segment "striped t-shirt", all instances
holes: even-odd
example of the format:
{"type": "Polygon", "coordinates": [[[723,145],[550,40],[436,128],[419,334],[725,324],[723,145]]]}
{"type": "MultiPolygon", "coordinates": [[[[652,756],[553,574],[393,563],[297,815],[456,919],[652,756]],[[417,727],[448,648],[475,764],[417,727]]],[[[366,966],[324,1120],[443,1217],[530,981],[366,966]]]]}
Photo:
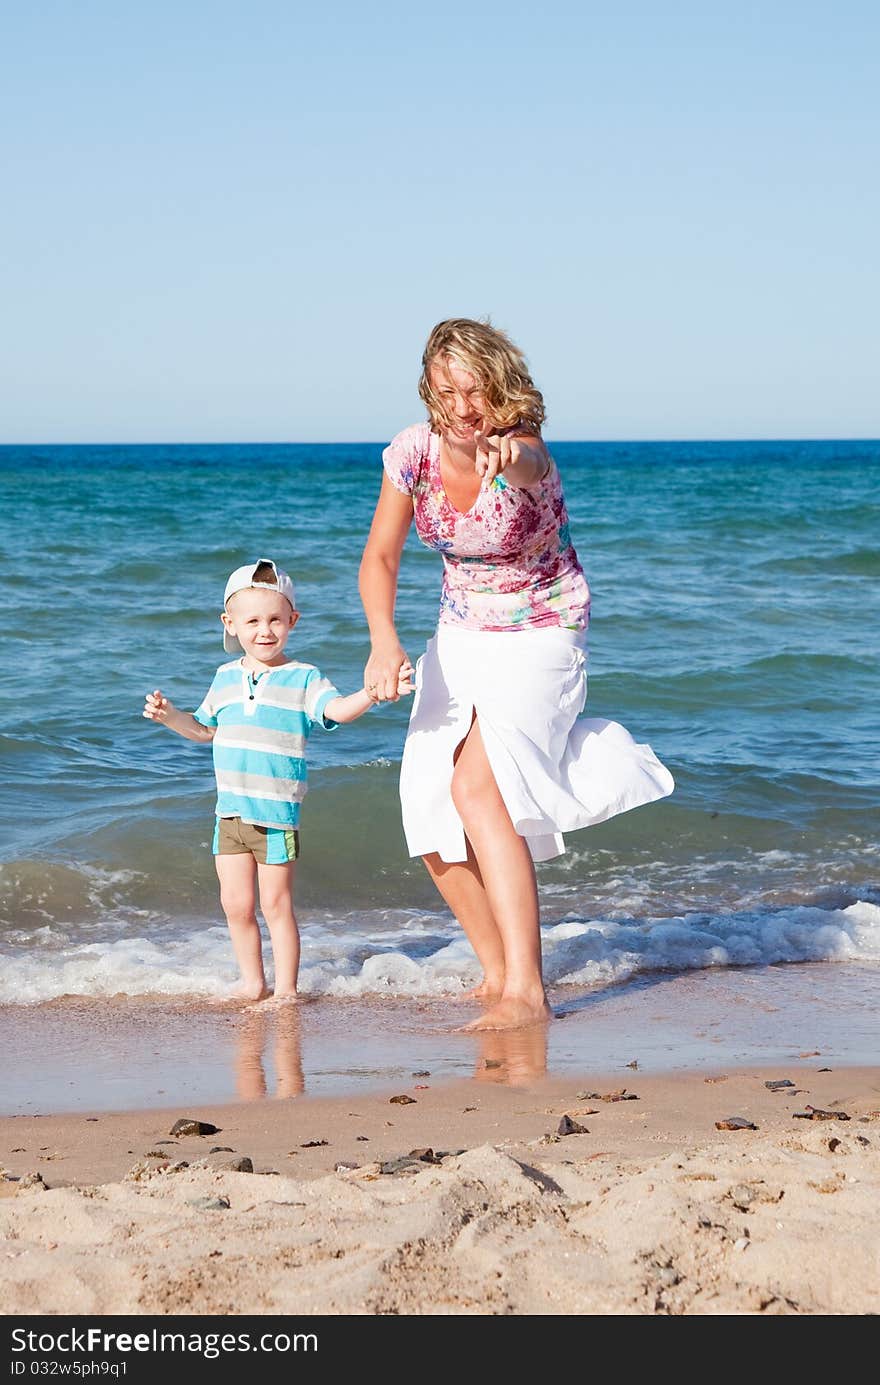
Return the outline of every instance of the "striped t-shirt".
{"type": "Polygon", "coordinates": [[[314,725],[333,730],[337,724],[324,718],[324,708],[339,693],[316,667],[295,661],[268,669],[256,677],[245,669],[240,658],[219,667],[210,688],[194,716],[204,726],[217,728],[213,741],[213,759],[218,791],[217,817],[240,817],[243,821],[269,827],[293,828],[298,825],[300,803],[307,789],[306,741],[314,725]]]}

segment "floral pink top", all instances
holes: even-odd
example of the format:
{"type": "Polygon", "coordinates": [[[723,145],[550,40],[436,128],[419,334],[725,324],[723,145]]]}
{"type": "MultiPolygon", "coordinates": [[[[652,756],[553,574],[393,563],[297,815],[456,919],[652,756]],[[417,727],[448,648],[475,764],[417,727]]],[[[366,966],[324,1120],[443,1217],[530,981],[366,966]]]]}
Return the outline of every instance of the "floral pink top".
{"type": "Polygon", "coordinates": [[[439,439],[427,422],[407,428],[397,435],[383,453],[384,468],[395,489],[412,497],[417,534],[425,545],[440,551],[445,561],[439,621],[474,629],[501,631],[557,626],[583,631],[589,622],[590,590],[570,539],[568,519],[558,471],[553,461],[543,479],[528,489],[513,487],[500,474],[488,489],[481,490],[471,509],[463,513],[450,504],[440,477],[439,439]]]}

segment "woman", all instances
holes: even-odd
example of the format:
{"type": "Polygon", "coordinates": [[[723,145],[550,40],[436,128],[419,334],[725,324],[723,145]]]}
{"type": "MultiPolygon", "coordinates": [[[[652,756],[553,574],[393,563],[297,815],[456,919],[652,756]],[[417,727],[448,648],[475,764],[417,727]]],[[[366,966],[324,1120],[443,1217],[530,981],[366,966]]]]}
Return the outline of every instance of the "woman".
{"type": "Polygon", "coordinates": [[[473,994],[490,1005],[468,1029],[512,1028],[550,1018],[542,977],[539,913],[534,863],[565,851],[561,835],[672,792],[673,779],[647,746],[638,746],[623,728],[612,722],[578,719],[586,698],[585,635],[589,617],[590,591],[570,539],[559,473],[540,436],[545,407],[520,351],[502,332],[485,323],[457,318],[437,324],[426,345],[419,388],[429,421],[400,432],[383,454],[385,475],[360,570],[360,589],[373,643],[364,682],[374,701],[396,700],[399,668],[408,660],[393,625],[400,557],[413,517],[421,541],[442,553],[444,569],[438,630],[417,665],[415,697],[400,774],[403,819],[410,855],[421,855],[434,883],[460,922],[484,971],[473,994]]]}

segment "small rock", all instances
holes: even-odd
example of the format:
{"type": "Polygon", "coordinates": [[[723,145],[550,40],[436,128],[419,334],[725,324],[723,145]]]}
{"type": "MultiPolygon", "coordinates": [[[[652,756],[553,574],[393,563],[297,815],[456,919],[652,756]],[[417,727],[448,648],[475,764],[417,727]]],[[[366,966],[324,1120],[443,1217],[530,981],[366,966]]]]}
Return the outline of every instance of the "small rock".
{"type": "Polygon", "coordinates": [[[164,1150],[154,1149],[147,1152],[144,1157],[148,1159],[158,1159],[167,1160],[168,1157],[164,1150]]]}
{"type": "Polygon", "coordinates": [[[502,1068],[503,1064],[501,1060],[486,1058],[480,1064],[481,1068],[485,1070],[502,1068]]]}
{"type": "Polygon", "coordinates": [[[704,1078],[704,1082],[708,1084],[716,1084],[728,1080],[727,1075],[721,1075],[717,1076],[711,1076],[704,1078]]]}
{"type": "Polygon", "coordinates": [[[40,1172],[35,1171],[26,1173],[18,1182],[18,1187],[17,1192],[30,1190],[49,1191],[45,1183],[40,1172]]]}
{"type": "Polygon", "coordinates": [[[235,1151],[230,1147],[213,1146],[209,1151],[209,1154],[224,1153],[234,1153],[235,1151]]]}
{"type": "Polygon", "coordinates": [[[660,1268],[657,1274],[657,1278],[664,1287],[672,1287],[680,1282],[681,1277],[675,1268],[671,1266],[660,1268]]]}
{"type": "Polygon", "coordinates": [[[839,1148],[842,1142],[838,1137],[832,1137],[828,1142],[828,1150],[833,1153],[839,1148]]]}
{"type": "Polygon", "coordinates": [[[758,1126],[743,1116],[733,1116],[716,1122],[714,1127],[719,1130],[739,1131],[740,1130],[757,1130],[758,1126]]]}
{"type": "Polygon", "coordinates": [[[604,1094],[596,1092],[580,1092],[576,1095],[578,1100],[601,1100],[607,1102],[613,1102],[639,1100],[637,1095],[624,1088],[604,1094]]]}
{"type": "Polygon", "coordinates": [[[230,1206],[229,1198],[225,1196],[205,1196],[186,1200],[188,1205],[200,1210],[227,1210],[230,1206]]]}
{"type": "Polygon", "coordinates": [[[425,1163],[436,1164],[441,1162],[430,1147],[412,1149],[407,1157],[425,1163]]]}
{"type": "Polygon", "coordinates": [[[197,1135],[201,1136],[219,1133],[219,1128],[212,1124],[193,1118],[181,1118],[175,1122],[169,1133],[174,1136],[188,1135],[197,1135]]]}
{"type": "Polygon", "coordinates": [[[412,1077],[421,1078],[426,1077],[431,1075],[430,1070],[420,1070],[412,1072],[412,1077]]]}
{"type": "Polygon", "coordinates": [[[363,1135],[359,1135],[356,1137],[356,1141],[361,1142],[369,1142],[369,1137],[363,1135]]]}
{"type": "Polygon", "coordinates": [[[410,1104],[416,1104],[416,1100],[407,1094],[394,1095],[389,1099],[391,1104],[405,1105],[410,1104]]]}
{"type": "Polygon", "coordinates": [[[870,1147],[870,1140],[866,1137],[860,1134],[856,1135],[856,1140],[860,1145],[870,1147]]]}
{"type": "Polygon", "coordinates": [[[382,1172],[382,1168],[378,1160],[364,1165],[347,1167],[343,1165],[337,1166],[336,1172],[339,1177],[352,1181],[368,1181],[378,1178],[382,1172]]]}
{"type": "Polygon", "coordinates": [[[742,1211],[748,1211],[752,1203],[756,1197],[756,1190],[746,1184],[740,1184],[730,1190],[730,1199],[737,1208],[742,1211]]]}
{"type": "Polygon", "coordinates": [[[380,1163],[380,1172],[384,1175],[393,1175],[405,1172],[413,1173],[418,1171],[418,1161],[414,1160],[408,1155],[389,1160],[380,1163]]]}
{"type": "Polygon", "coordinates": [[[301,1143],[301,1148],[310,1148],[328,1146],[330,1142],[325,1139],[319,1139],[315,1140],[311,1140],[301,1143]]]}
{"type": "Polygon", "coordinates": [[[231,1171],[252,1174],[254,1170],[253,1160],[248,1156],[233,1154],[232,1158],[224,1158],[217,1156],[209,1156],[206,1160],[200,1161],[216,1171],[231,1171]]]}
{"type": "Polygon", "coordinates": [[[359,1168],[359,1165],[354,1161],[340,1161],[335,1164],[334,1169],[335,1173],[349,1173],[353,1172],[359,1168]]]}
{"type": "Polygon", "coordinates": [[[814,1120],[837,1120],[846,1121],[850,1120],[850,1116],[846,1112],[840,1111],[830,1111],[807,1105],[805,1112],[793,1112],[795,1118],[814,1120]]]}
{"type": "Polygon", "coordinates": [[[779,1091],[788,1088],[793,1088],[795,1084],[788,1079],[764,1081],[764,1087],[773,1092],[779,1091]]]}
{"type": "Polygon", "coordinates": [[[590,1133],[588,1128],[573,1120],[569,1115],[565,1114],[562,1117],[557,1128],[557,1135],[561,1137],[570,1135],[590,1133]]]}

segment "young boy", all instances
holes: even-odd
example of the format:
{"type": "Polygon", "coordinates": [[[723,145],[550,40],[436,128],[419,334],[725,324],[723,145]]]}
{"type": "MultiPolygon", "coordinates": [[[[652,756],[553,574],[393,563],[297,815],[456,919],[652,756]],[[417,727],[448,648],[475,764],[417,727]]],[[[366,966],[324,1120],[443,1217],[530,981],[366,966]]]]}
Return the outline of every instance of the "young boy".
{"type": "MultiPolygon", "coordinates": [[[[222,617],[225,652],[240,656],[220,666],[204,700],[194,714],[180,711],[157,689],[146,697],[143,715],[196,742],[211,743],[218,791],[213,849],[222,902],[242,980],[235,995],[256,1001],[268,995],[263,966],[261,937],[255,911],[255,884],[272,941],[276,998],[296,999],[300,948],[292,897],[294,863],[299,853],[298,814],[307,787],[306,740],[315,724],[329,730],[362,716],[374,703],[365,689],[344,697],[316,667],[287,658],[284,648],[299,617],[292,581],[273,561],[265,559],[234,570],[226,584],[222,617]]],[[[411,666],[401,668],[399,694],[411,693],[411,666]]]]}

